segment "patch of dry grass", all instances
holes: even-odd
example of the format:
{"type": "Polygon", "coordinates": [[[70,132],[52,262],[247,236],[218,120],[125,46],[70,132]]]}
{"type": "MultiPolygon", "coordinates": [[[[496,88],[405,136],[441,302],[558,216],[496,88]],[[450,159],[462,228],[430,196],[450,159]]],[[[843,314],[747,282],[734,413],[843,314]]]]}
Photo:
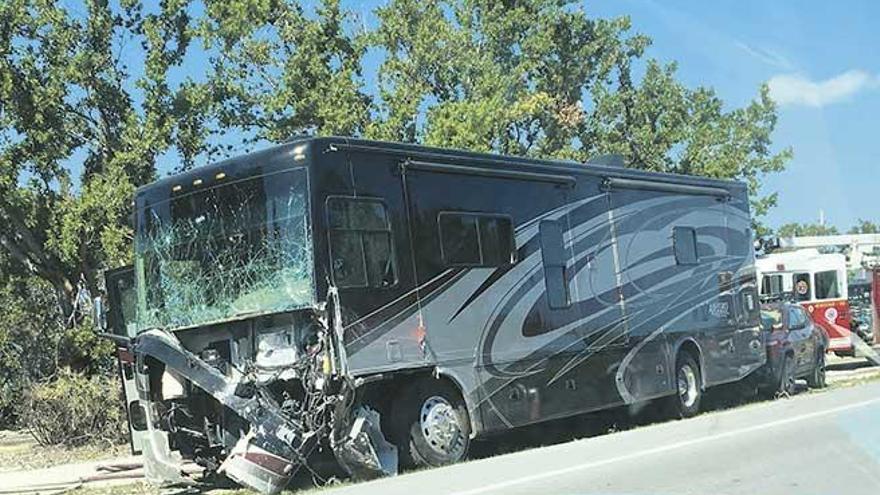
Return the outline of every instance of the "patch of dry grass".
{"type": "Polygon", "coordinates": [[[0,471],[26,470],[50,467],[69,463],[84,462],[95,460],[110,459],[130,455],[130,448],[128,444],[114,445],[89,445],[71,448],[59,446],[46,447],[40,446],[29,436],[20,436],[14,441],[0,442],[0,471]]]}

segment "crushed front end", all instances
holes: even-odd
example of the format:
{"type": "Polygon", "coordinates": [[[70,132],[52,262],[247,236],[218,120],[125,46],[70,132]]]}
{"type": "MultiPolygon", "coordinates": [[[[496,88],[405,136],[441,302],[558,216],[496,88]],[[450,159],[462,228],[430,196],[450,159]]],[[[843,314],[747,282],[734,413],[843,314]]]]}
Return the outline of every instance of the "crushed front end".
{"type": "Polygon", "coordinates": [[[141,333],[133,345],[138,364],[138,386],[141,403],[145,405],[149,433],[144,453],[147,477],[157,483],[188,483],[182,474],[182,461],[191,461],[203,467],[202,480],[220,475],[269,495],[281,491],[317,447],[331,450],[349,474],[365,478],[396,473],[396,450],[382,437],[377,413],[357,403],[356,383],[341,370],[334,335],[318,312],[304,311],[288,315],[278,315],[175,334],[156,329],[141,333]]]}

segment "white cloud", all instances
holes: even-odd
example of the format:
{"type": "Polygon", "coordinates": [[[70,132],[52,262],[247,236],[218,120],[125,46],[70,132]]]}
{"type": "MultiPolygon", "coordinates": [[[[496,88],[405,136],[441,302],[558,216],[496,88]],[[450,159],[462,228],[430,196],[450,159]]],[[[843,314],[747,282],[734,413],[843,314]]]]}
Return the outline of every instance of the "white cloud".
{"type": "Polygon", "coordinates": [[[773,76],[768,82],[771,97],[780,105],[802,105],[814,107],[820,107],[844,100],[861,91],[880,87],[880,77],[861,70],[851,70],[822,81],[813,81],[801,74],[784,74],[773,76]]]}

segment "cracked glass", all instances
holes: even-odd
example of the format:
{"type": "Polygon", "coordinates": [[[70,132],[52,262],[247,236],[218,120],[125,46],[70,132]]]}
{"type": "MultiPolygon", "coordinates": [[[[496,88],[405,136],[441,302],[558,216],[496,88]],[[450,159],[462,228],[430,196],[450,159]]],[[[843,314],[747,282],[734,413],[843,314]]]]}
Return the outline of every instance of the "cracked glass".
{"type": "Polygon", "coordinates": [[[170,194],[167,200],[145,205],[141,213],[136,252],[139,275],[144,283],[139,284],[139,327],[176,328],[199,325],[247,316],[292,310],[314,305],[313,257],[308,217],[307,177],[305,169],[295,169],[268,175],[233,181],[178,195],[170,194]]]}

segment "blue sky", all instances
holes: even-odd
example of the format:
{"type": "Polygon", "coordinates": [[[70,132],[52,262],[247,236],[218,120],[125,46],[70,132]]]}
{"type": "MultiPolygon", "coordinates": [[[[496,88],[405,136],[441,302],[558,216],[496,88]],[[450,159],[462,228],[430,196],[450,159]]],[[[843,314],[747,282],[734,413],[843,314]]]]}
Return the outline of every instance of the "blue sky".
{"type": "Polygon", "coordinates": [[[663,61],[678,60],[680,79],[690,86],[711,85],[730,106],[742,106],[755,96],[761,83],[770,81],[773,96],[779,104],[779,122],[773,139],[777,150],[790,145],[795,153],[785,172],[766,179],[765,190],[779,192],[779,206],[768,215],[767,222],[774,227],[787,222],[816,222],[822,209],[828,222],[846,230],[860,218],[880,221],[880,151],[878,118],[880,111],[880,31],[876,28],[880,13],[880,2],[864,1],[833,2],[811,1],[598,0],[585,2],[586,11],[600,17],[630,15],[634,30],[648,35],[655,41],[647,54],[663,61]]]}

